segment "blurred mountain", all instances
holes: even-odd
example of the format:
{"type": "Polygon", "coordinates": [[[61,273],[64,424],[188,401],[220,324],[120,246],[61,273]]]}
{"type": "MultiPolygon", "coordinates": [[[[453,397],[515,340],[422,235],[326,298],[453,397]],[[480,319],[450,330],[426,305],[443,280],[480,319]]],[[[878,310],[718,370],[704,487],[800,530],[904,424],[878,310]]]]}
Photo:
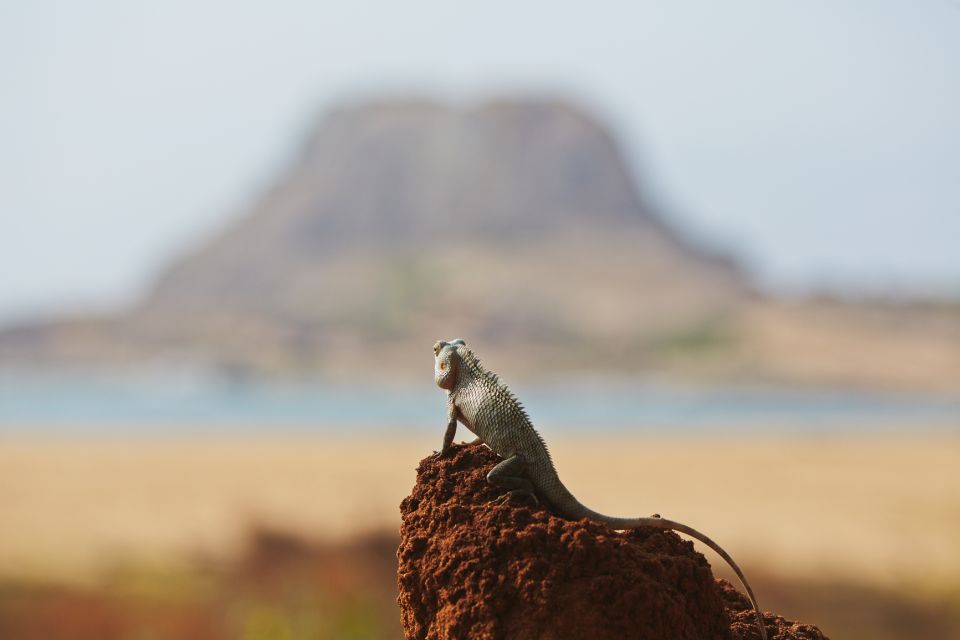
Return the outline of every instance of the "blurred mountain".
{"type": "Polygon", "coordinates": [[[137,306],[111,317],[61,320],[11,329],[0,335],[0,363],[121,366],[189,364],[237,373],[403,376],[430,370],[431,345],[438,338],[466,337],[495,365],[507,362],[518,373],[588,370],[640,371],[693,362],[692,369],[761,374],[770,358],[744,347],[744,312],[757,306],[747,279],[731,261],[692,244],[653,209],[643,188],[635,183],[610,132],[588,114],[559,100],[507,100],[460,108],[418,100],[387,100],[342,108],[325,115],[274,187],[220,234],[171,265],[137,306]]]}

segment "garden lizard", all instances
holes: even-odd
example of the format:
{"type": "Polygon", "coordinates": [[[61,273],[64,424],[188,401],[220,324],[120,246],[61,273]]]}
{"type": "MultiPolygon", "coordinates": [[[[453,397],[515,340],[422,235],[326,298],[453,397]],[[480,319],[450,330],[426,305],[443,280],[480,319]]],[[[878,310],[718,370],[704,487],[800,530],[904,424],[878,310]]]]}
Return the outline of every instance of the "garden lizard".
{"type": "Polygon", "coordinates": [[[762,640],[767,640],[760,609],[752,589],[741,570],[725,550],[706,536],[688,526],[658,516],[628,518],[607,516],[593,511],[577,500],[561,481],[544,441],[532,424],[523,406],[497,375],[484,368],[462,339],[439,341],[434,345],[436,385],[447,391],[447,426],[441,450],[437,455],[445,455],[452,445],[458,422],[463,423],[482,442],[503,459],[486,476],[488,482],[507,491],[499,500],[526,499],[538,504],[538,495],[562,517],[575,520],[584,518],[605,524],[616,530],[646,527],[683,533],[696,539],[713,549],[732,567],[745,588],[754,607],[762,640]]]}

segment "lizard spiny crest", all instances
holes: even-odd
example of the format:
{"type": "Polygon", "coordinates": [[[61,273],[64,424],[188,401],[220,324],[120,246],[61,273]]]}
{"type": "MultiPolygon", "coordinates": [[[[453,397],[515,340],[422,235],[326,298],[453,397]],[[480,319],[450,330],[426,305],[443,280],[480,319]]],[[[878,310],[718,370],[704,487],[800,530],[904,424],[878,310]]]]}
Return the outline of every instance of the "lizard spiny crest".
{"type": "Polygon", "coordinates": [[[546,453],[548,461],[552,464],[552,457],[542,436],[532,427],[532,423],[526,410],[522,403],[514,394],[507,385],[500,381],[499,376],[483,366],[479,358],[467,346],[462,339],[450,342],[457,345],[455,350],[462,363],[471,373],[475,377],[483,380],[490,384],[501,394],[516,406],[523,418],[530,426],[546,453]]]}

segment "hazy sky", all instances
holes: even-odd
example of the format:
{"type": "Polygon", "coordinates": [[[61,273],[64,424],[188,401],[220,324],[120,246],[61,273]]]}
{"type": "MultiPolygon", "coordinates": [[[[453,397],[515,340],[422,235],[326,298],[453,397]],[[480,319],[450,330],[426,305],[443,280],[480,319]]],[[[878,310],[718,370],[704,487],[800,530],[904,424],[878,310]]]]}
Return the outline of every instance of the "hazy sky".
{"type": "Polygon", "coordinates": [[[581,101],[615,125],[639,175],[680,223],[738,250],[769,285],[793,289],[824,286],[960,292],[960,0],[724,0],[637,2],[452,2],[448,0],[365,3],[194,1],[175,2],[0,0],[0,321],[66,308],[89,308],[121,303],[138,294],[165,263],[240,211],[244,203],[272,181],[318,113],[345,98],[422,90],[461,101],[507,90],[554,91],[581,101]]]}

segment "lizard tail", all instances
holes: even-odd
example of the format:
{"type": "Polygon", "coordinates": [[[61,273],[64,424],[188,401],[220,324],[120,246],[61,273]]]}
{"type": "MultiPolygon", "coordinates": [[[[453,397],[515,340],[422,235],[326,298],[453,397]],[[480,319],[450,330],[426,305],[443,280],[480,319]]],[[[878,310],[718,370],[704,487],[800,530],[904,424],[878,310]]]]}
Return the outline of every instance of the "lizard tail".
{"type": "Polygon", "coordinates": [[[650,517],[632,519],[639,526],[652,526],[676,531],[685,534],[698,540],[708,546],[724,559],[737,575],[746,591],[753,606],[758,627],[762,640],[768,640],[760,608],[753,590],[739,566],[725,550],[707,536],[684,524],[662,518],[650,517]]]}
{"type": "Polygon", "coordinates": [[[723,558],[734,571],[745,589],[754,608],[757,623],[762,640],[767,640],[767,636],[760,607],[749,583],[739,566],[725,550],[707,536],[688,526],[671,520],[657,517],[622,518],[603,515],[584,507],[585,513],[582,517],[601,522],[615,529],[631,529],[645,527],[650,527],[665,530],[671,530],[685,534],[707,545],[723,558]]]}

